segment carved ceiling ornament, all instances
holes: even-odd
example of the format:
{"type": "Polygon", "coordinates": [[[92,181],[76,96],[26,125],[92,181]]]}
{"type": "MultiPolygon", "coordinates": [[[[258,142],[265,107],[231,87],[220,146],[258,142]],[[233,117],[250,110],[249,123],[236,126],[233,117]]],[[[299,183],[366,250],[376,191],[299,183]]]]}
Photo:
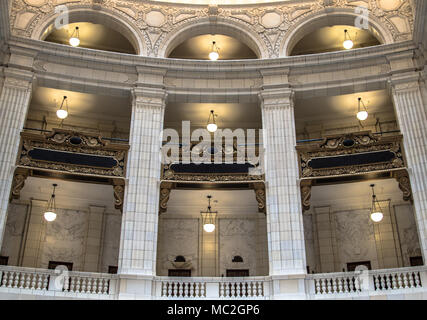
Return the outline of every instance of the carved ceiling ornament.
{"type": "MultiPolygon", "coordinates": [[[[337,0],[331,1],[317,0],[307,1],[303,3],[288,3],[233,6],[218,6],[153,3],[146,3],[136,0],[82,0],[77,2],[73,0],[64,0],[60,2],[71,10],[83,9],[88,10],[96,10],[110,13],[118,20],[129,22],[135,29],[139,30],[146,47],[145,52],[147,56],[158,56],[162,53],[160,49],[171,40],[171,36],[178,36],[184,25],[189,25],[195,28],[205,20],[215,16],[214,21],[223,21],[226,29],[227,24],[256,40],[259,50],[263,51],[261,57],[272,58],[282,56],[281,47],[290,28],[298,26],[302,20],[310,16],[323,13],[331,8],[342,9],[352,13],[357,5],[366,5],[369,9],[370,13],[392,36],[394,42],[407,40],[411,39],[414,22],[413,8],[410,1],[392,0],[393,1],[373,0],[354,1],[350,0],[337,0]]],[[[40,38],[43,31],[41,27],[52,23],[57,16],[54,11],[58,3],[56,0],[13,0],[10,19],[12,28],[12,34],[18,36],[40,38]],[[40,32],[36,36],[35,31],[40,32]]]]}

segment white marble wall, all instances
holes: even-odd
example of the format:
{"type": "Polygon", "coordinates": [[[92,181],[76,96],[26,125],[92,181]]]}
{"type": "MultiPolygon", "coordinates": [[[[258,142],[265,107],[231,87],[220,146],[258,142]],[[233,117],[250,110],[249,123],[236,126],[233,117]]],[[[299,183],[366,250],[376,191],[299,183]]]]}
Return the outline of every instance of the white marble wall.
{"type": "Polygon", "coordinates": [[[157,271],[157,275],[165,277],[168,273],[168,269],[175,269],[173,262],[176,256],[181,255],[190,263],[183,268],[191,268],[193,276],[226,276],[226,269],[249,269],[250,276],[257,276],[268,275],[268,253],[265,217],[239,218],[224,218],[218,219],[216,231],[210,235],[203,231],[200,219],[179,217],[173,218],[161,216],[159,225],[157,271]],[[244,263],[232,263],[232,258],[238,255],[243,258],[244,263]],[[210,237],[207,242],[206,236],[210,237]]]}
{"type": "Polygon", "coordinates": [[[383,209],[385,215],[383,221],[378,224],[371,222],[369,208],[350,208],[346,210],[332,210],[329,230],[325,231],[324,221],[318,220],[313,223],[315,213],[304,215],[304,223],[306,242],[307,264],[310,268],[310,272],[322,273],[329,272],[339,272],[346,268],[347,263],[365,261],[370,261],[373,269],[396,268],[410,266],[409,257],[421,256],[421,252],[412,204],[402,203],[383,209]],[[325,232],[335,234],[325,246],[330,246],[330,256],[328,260],[323,250],[322,243],[325,239],[325,232]]]}
{"type": "MultiPolygon", "coordinates": [[[[57,210],[58,217],[55,221],[48,223],[44,220],[43,214],[45,210],[44,201],[33,201],[33,205],[11,203],[9,208],[4,241],[2,246],[1,255],[9,257],[9,265],[20,265],[27,267],[47,268],[50,261],[73,262],[73,270],[78,271],[107,272],[109,266],[118,266],[118,252],[120,235],[121,215],[114,213],[105,213],[105,224],[98,227],[106,229],[99,250],[99,254],[101,262],[95,269],[86,261],[91,244],[91,240],[88,236],[89,218],[89,208],[80,210],[59,208],[57,210]],[[29,219],[28,232],[25,236],[24,229],[28,209],[29,219]]],[[[102,239],[93,239],[98,242],[102,239]]]]}

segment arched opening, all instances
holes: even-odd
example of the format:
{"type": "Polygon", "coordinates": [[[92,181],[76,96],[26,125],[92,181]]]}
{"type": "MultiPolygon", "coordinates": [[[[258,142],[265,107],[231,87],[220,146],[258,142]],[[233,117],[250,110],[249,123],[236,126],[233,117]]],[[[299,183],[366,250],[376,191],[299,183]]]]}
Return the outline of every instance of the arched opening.
{"type": "Polygon", "coordinates": [[[56,27],[56,19],[59,17],[55,16],[34,30],[32,38],[62,44],[70,45],[70,38],[76,36],[76,27],[78,27],[78,37],[80,41],[79,46],[86,48],[130,54],[143,54],[143,36],[128,23],[121,17],[114,16],[108,12],[76,9],[69,12],[68,24],[59,28],[56,27]]]}
{"type": "Polygon", "coordinates": [[[355,26],[355,22],[358,17],[353,11],[343,12],[336,11],[332,13],[329,12],[317,13],[307,17],[290,29],[282,45],[282,52],[287,56],[322,53],[337,51],[348,50],[344,46],[344,40],[351,40],[353,44],[350,49],[354,49],[383,44],[393,43],[393,38],[389,30],[385,28],[373,17],[369,16],[369,24],[365,25],[355,26]]]}
{"type": "Polygon", "coordinates": [[[137,51],[129,40],[119,32],[105,25],[88,22],[80,22],[76,23],[72,23],[61,29],[54,29],[53,31],[46,35],[45,41],[57,43],[66,45],[70,45],[70,41],[71,37],[75,37],[74,33],[78,30],[79,34],[78,38],[80,42],[78,46],[85,48],[123,53],[132,54],[136,54],[137,51]]]}
{"type": "Polygon", "coordinates": [[[245,30],[245,26],[240,25],[226,21],[219,20],[212,24],[209,20],[201,20],[196,26],[193,22],[183,26],[170,33],[169,37],[161,45],[159,51],[159,56],[165,57],[191,59],[209,59],[209,51],[212,49],[213,41],[215,41],[220,53],[219,60],[245,59],[268,58],[267,50],[261,39],[257,37],[256,32],[250,33],[245,30]]]}
{"type": "Polygon", "coordinates": [[[251,59],[256,59],[258,58],[255,52],[244,43],[235,38],[220,34],[215,35],[200,35],[187,39],[172,50],[168,57],[173,58],[207,60],[211,52],[217,52],[219,57],[218,60],[228,60],[251,59]],[[215,42],[216,48],[212,48],[215,42]]]}
{"type": "Polygon", "coordinates": [[[361,29],[355,27],[342,25],[337,25],[333,26],[328,26],[320,28],[306,35],[300,40],[296,44],[290,52],[291,56],[312,54],[354,49],[367,47],[371,46],[380,45],[381,43],[370,31],[361,29]],[[344,41],[350,41],[345,44],[344,41]]]}

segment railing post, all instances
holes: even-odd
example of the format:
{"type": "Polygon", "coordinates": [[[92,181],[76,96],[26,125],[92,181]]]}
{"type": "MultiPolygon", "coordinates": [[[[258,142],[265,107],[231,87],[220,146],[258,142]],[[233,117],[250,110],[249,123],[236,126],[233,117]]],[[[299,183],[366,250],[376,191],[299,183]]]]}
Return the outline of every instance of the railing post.
{"type": "Polygon", "coordinates": [[[419,271],[420,277],[420,286],[426,288],[427,286],[427,269],[426,269],[419,271]]]}
{"type": "Polygon", "coordinates": [[[207,282],[206,285],[206,298],[209,299],[218,299],[219,297],[219,282],[207,282]]]}

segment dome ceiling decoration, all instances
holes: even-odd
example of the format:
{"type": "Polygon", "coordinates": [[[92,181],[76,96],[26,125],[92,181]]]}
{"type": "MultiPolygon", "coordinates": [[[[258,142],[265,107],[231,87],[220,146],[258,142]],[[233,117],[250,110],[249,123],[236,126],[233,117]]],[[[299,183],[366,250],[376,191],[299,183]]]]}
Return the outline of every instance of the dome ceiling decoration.
{"type": "MultiPolygon", "coordinates": [[[[327,18],[335,16],[339,18],[346,16],[349,20],[345,24],[353,25],[352,18],[348,13],[354,11],[357,6],[364,5],[368,7],[371,15],[371,26],[380,33],[384,43],[391,43],[411,39],[414,25],[414,16],[410,1],[397,0],[359,1],[344,0],[336,1],[315,0],[300,2],[293,1],[267,4],[261,3],[254,5],[249,4],[236,6],[180,4],[157,2],[137,2],[129,0],[115,1],[97,0],[95,5],[97,10],[87,9],[95,4],[93,0],[83,0],[78,2],[70,0],[60,2],[67,5],[72,12],[70,22],[83,21],[78,19],[86,16],[80,13],[90,11],[106,20],[113,20],[128,28],[130,33],[140,41],[138,51],[141,55],[165,57],[169,49],[168,45],[185,30],[192,28],[198,29],[203,25],[212,26],[219,30],[233,30],[247,45],[250,41],[259,48],[260,58],[272,58],[286,56],[288,40],[303,23],[315,19],[327,10],[332,13],[327,18]]],[[[41,40],[44,31],[54,22],[54,11],[58,1],[52,0],[12,0],[11,16],[12,34],[41,40]]]]}

